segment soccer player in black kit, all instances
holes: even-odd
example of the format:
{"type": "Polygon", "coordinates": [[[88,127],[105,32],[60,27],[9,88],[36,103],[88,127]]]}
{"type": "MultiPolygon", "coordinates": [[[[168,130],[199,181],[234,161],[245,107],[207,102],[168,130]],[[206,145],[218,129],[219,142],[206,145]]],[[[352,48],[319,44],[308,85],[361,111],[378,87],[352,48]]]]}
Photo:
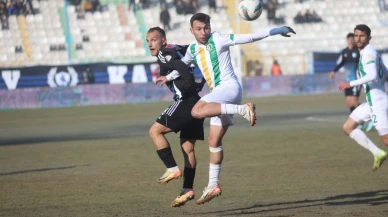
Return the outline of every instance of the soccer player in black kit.
{"type": "Polygon", "coordinates": [[[180,143],[185,163],[185,167],[183,172],[184,180],[183,187],[180,194],[171,204],[172,207],[178,207],[183,205],[188,201],[194,199],[195,194],[193,190],[193,184],[195,175],[196,161],[194,147],[196,140],[204,140],[204,130],[203,125],[204,119],[196,119],[192,117],[191,112],[192,108],[200,99],[198,93],[202,88],[205,82],[200,83],[196,83],[193,75],[190,69],[179,59],[185,55],[187,46],[171,45],[167,43],[166,35],[164,30],[158,27],[155,27],[148,30],[146,38],[152,56],[157,56],[160,69],[160,77],[155,81],[161,85],[166,84],[170,90],[174,93],[174,103],[162,112],[150,129],[149,133],[157,150],[158,155],[165,165],[167,169],[165,173],[156,182],[164,184],[174,179],[182,177],[182,172],[178,167],[174,159],[169,143],[165,137],[165,134],[172,132],[176,133],[180,131],[180,143]],[[180,76],[176,78],[169,75],[174,70],[178,71],[180,76]]]}
{"type": "MultiPolygon", "coordinates": [[[[347,42],[348,46],[342,50],[340,58],[340,62],[329,75],[332,80],[335,76],[335,73],[342,67],[344,67],[346,71],[346,82],[351,82],[349,81],[357,80],[358,76],[358,69],[357,69],[359,62],[360,54],[354,40],[354,34],[350,32],[347,36],[347,42]]],[[[344,91],[346,99],[346,103],[349,107],[350,113],[359,105],[359,98],[361,90],[361,86],[356,86],[354,87],[348,88],[344,91]]],[[[364,127],[365,127],[367,131],[371,130],[374,125],[370,123],[366,123],[364,127]]]]}

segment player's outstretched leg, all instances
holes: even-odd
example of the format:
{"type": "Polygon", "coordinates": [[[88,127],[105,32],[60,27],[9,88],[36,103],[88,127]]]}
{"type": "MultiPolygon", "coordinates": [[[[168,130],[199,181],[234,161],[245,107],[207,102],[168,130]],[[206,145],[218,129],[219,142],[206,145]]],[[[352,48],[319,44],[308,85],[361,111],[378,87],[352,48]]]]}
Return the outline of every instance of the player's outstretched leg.
{"type": "Polygon", "coordinates": [[[241,105],[235,104],[231,104],[208,102],[201,100],[193,107],[192,112],[192,116],[195,118],[199,119],[209,117],[213,117],[218,116],[224,114],[238,114],[242,116],[249,121],[250,125],[253,126],[256,124],[256,114],[255,110],[256,108],[254,103],[248,103],[241,105]]]}
{"type": "Polygon", "coordinates": [[[165,173],[158,179],[157,178],[157,182],[161,184],[165,184],[174,179],[178,179],[178,178],[182,177],[182,172],[178,167],[173,156],[172,151],[168,142],[164,135],[167,133],[172,131],[172,130],[156,122],[151,127],[149,131],[149,134],[154,143],[155,146],[157,150],[157,153],[159,157],[163,162],[166,167],[167,168],[165,173]]]}
{"type": "Polygon", "coordinates": [[[349,117],[347,121],[344,123],[343,128],[344,132],[351,138],[357,142],[360,145],[371,152],[374,156],[374,164],[372,168],[373,171],[377,170],[387,158],[387,153],[384,151],[380,149],[368,138],[364,132],[359,129],[357,129],[358,124],[355,120],[350,117],[349,117]]]}
{"type": "Polygon", "coordinates": [[[244,105],[226,104],[221,104],[221,114],[239,114],[249,121],[250,125],[250,126],[254,126],[256,123],[256,107],[254,103],[248,102],[250,103],[242,104],[244,105]]]}

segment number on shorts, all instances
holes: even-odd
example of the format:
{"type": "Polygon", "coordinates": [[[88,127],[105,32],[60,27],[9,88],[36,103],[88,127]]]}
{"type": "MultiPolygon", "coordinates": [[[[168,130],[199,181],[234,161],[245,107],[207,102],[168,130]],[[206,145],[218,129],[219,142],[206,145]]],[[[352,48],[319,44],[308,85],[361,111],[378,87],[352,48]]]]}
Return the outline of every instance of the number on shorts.
{"type": "Polygon", "coordinates": [[[375,116],[373,113],[372,118],[373,123],[377,123],[376,118],[376,114],[375,116]]]}

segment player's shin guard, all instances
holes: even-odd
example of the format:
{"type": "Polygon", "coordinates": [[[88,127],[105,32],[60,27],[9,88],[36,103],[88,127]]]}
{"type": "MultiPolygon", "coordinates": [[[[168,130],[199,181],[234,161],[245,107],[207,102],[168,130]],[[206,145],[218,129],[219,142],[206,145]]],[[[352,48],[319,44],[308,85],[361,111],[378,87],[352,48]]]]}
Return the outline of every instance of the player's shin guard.
{"type": "Polygon", "coordinates": [[[163,162],[165,164],[166,168],[170,168],[178,166],[177,165],[173,156],[172,151],[170,147],[162,149],[158,150],[157,149],[157,153],[159,157],[163,162]]]}

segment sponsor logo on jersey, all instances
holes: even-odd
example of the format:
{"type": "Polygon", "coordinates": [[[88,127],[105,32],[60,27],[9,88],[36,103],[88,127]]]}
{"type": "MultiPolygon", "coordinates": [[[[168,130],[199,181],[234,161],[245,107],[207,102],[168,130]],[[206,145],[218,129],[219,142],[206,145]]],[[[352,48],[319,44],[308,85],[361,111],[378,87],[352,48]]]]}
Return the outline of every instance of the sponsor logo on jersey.
{"type": "Polygon", "coordinates": [[[353,52],[352,55],[353,58],[357,58],[357,53],[355,52],[353,52]]]}
{"type": "Polygon", "coordinates": [[[206,50],[209,51],[213,48],[212,47],[209,43],[206,47],[206,50]]]}

